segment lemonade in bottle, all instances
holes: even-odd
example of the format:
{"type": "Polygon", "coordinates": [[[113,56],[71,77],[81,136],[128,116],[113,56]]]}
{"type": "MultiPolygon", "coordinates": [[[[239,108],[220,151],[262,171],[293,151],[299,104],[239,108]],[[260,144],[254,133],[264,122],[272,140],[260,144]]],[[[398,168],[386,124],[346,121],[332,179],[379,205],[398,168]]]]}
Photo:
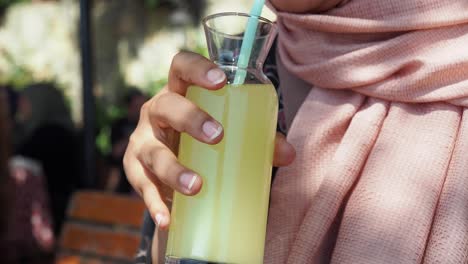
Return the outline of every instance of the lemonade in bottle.
{"type": "Polygon", "coordinates": [[[216,145],[208,145],[200,142],[185,133],[180,136],[179,161],[203,178],[203,186],[201,192],[195,196],[188,197],[178,193],[174,195],[169,236],[166,253],[166,263],[227,263],[250,264],[263,263],[263,258],[275,136],[278,106],[276,91],[262,71],[262,65],[275,33],[274,25],[266,19],[258,18],[251,54],[246,68],[239,67],[238,60],[243,40],[243,32],[250,17],[246,14],[232,13],[222,13],[205,18],[204,25],[211,59],[226,73],[228,84],[218,91],[211,91],[197,87],[190,87],[186,96],[193,102],[221,123],[224,129],[224,139],[216,145]],[[242,80],[240,84],[236,80],[240,75],[242,80]]]}

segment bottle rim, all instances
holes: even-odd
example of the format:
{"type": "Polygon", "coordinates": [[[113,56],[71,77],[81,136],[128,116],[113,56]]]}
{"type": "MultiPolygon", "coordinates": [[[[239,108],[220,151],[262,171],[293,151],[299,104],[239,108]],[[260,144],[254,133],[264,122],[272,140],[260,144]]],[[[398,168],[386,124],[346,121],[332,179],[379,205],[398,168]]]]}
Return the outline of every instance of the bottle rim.
{"type": "Polygon", "coordinates": [[[202,21],[203,26],[210,31],[217,34],[228,36],[232,39],[237,39],[239,40],[243,39],[243,36],[235,35],[222,32],[211,26],[210,26],[208,22],[214,19],[221,17],[240,17],[251,18],[255,17],[256,18],[261,22],[272,27],[272,30],[267,34],[260,36],[256,37],[256,39],[265,38],[267,38],[270,34],[270,33],[275,31],[274,29],[275,25],[274,22],[273,22],[268,19],[261,16],[253,16],[249,14],[240,12],[222,12],[206,16],[202,21]]]}

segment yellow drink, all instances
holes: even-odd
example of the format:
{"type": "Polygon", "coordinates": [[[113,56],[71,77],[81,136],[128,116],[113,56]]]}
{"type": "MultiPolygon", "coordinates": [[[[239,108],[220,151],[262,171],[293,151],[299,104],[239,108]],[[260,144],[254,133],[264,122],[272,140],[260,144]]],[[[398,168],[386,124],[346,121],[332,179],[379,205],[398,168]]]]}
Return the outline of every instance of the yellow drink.
{"type": "Polygon", "coordinates": [[[172,218],[166,255],[182,259],[202,260],[219,263],[254,264],[263,262],[265,236],[271,177],[278,103],[276,93],[272,85],[260,84],[247,84],[238,86],[229,85],[218,91],[210,91],[196,87],[190,87],[187,97],[221,123],[224,128],[224,138],[219,144],[211,146],[200,142],[185,134],[181,136],[179,155],[180,162],[200,175],[203,179],[204,184],[200,193],[192,198],[175,193],[172,211],[172,218]]]}

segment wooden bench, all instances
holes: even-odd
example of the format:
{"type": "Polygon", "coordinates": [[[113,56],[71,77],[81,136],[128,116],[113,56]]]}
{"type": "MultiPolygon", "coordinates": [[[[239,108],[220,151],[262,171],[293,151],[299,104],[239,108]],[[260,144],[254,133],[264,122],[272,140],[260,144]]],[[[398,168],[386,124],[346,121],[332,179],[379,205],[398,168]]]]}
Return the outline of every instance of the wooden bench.
{"type": "Polygon", "coordinates": [[[59,247],[57,263],[64,264],[76,264],[129,263],[133,263],[141,239],[140,230],[141,225],[145,208],[143,201],[135,197],[92,191],[80,191],[75,193],[70,203],[67,214],[68,218],[63,228],[59,243],[59,247]]]}

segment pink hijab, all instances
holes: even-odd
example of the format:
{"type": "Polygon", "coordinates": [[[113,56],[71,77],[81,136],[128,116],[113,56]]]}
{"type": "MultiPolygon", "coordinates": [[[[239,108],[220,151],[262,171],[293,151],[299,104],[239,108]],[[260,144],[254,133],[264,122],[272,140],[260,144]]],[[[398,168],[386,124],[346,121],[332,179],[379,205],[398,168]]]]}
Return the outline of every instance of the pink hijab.
{"type": "Polygon", "coordinates": [[[351,0],[319,13],[301,14],[278,12],[280,73],[284,94],[307,88],[308,93],[291,126],[288,137],[297,150],[297,159],[292,165],[279,171],[273,187],[267,239],[265,263],[433,263],[468,263],[468,0],[351,0]]]}

